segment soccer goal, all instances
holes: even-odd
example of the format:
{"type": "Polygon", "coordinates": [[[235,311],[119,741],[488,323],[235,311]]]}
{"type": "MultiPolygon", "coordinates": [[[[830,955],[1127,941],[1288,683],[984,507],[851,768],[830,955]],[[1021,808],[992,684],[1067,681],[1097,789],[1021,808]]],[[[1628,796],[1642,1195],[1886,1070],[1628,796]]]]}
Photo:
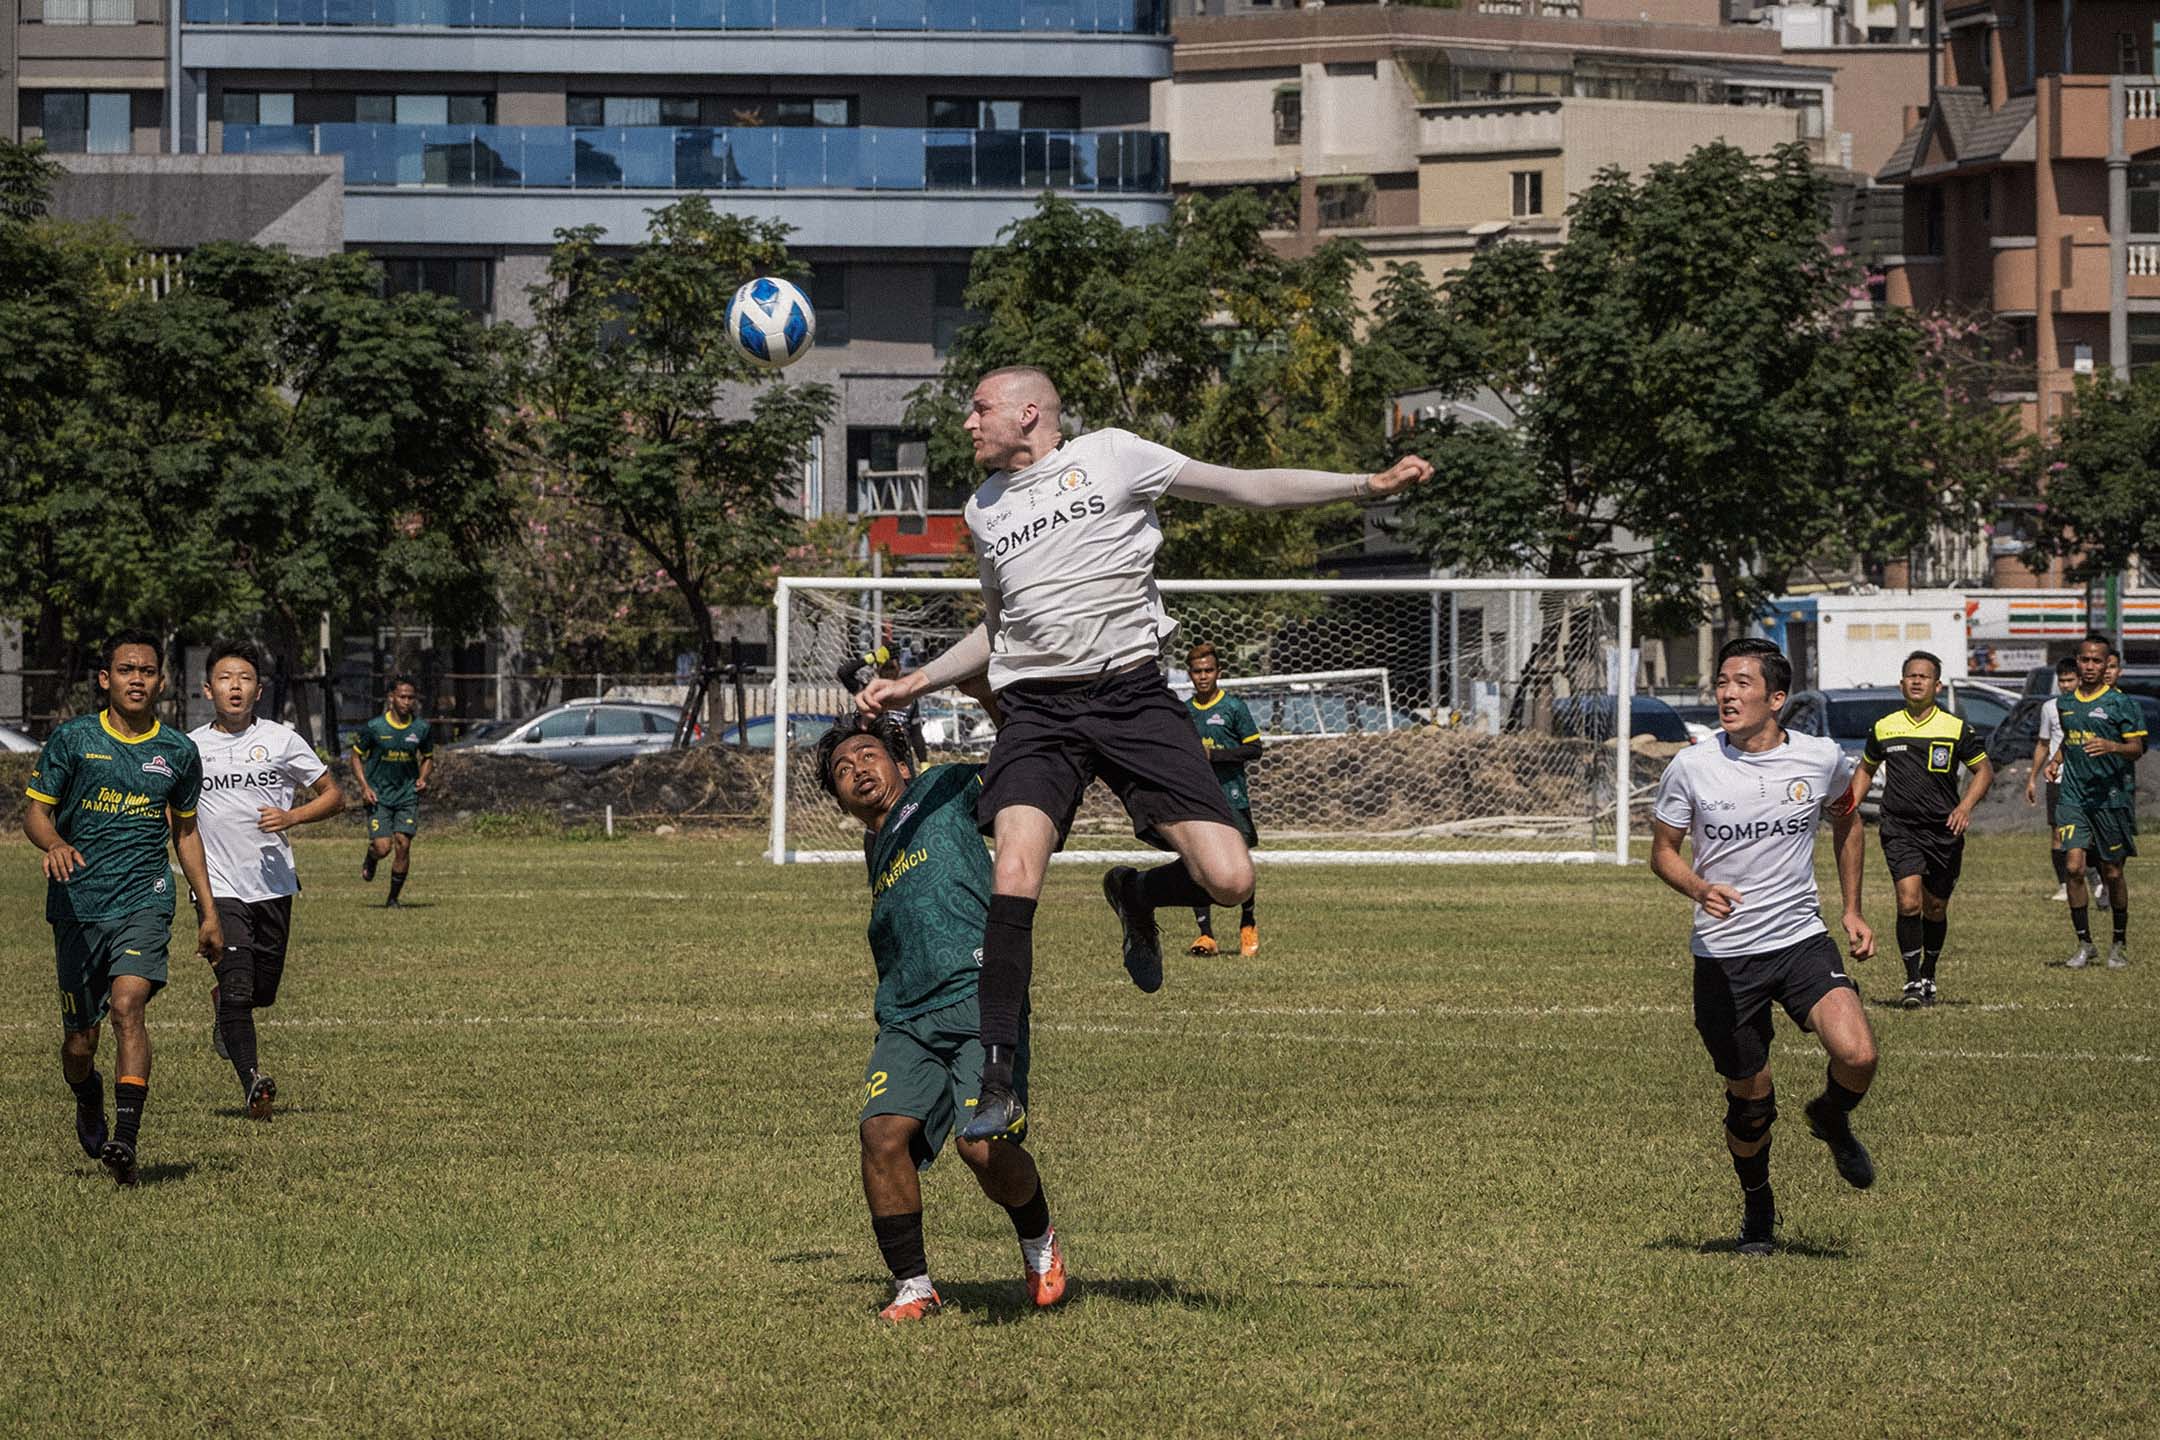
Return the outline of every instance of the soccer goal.
{"type": "MultiPolygon", "coordinates": [[[[1174,691],[1191,692],[1182,661],[1187,645],[1211,641],[1224,667],[1223,688],[1243,699],[1261,731],[1264,750],[1247,771],[1262,863],[1424,863],[1627,862],[1630,791],[1629,701],[1633,670],[1631,592],[1625,581],[1391,579],[1162,581],[1159,588],[1179,628],[1164,657],[1174,691]]],[[[834,675],[844,661],[882,642],[910,669],[932,660],[983,618],[978,582],[958,579],[781,578],[778,584],[770,858],[777,862],[862,861],[861,830],[824,795],[814,771],[814,738],[851,700],[834,675]]],[[[1145,854],[1116,798],[1100,783],[1084,799],[1061,859],[1102,863],[1145,854]]],[[[992,738],[980,711],[953,692],[923,697],[921,716],[932,763],[986,759],[992,738]]]]}

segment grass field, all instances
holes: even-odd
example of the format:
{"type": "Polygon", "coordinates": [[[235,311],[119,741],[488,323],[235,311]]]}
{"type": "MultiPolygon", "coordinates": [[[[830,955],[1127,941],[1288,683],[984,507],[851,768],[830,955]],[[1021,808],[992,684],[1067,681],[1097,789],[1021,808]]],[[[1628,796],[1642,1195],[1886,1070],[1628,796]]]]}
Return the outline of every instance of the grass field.
{"type": "MultiPolygon", "coordinates": [[[[1857,1122],[1883,1172],[1871,1193],[1843,1188],[1798,1112],[1820,1083],[1820,1054],[1780,1021],[1776,1175],[1790,1249],[1768,1262],[1731,1254],[1738,1196],[1717,1136],[1723,1106],[1686,1012],[1685,909],[1639,865],[1626,870],[1262,870],[1262,957],[1178,962],[1155,998],[1126,983],[1092,872],[1059,870],[1038,929],[1034,1139],[1076,1284],[1062,1311],[1023,1312],[1012,1231],[949,1153],[925,1182],[931,1267],[953,1310],[905,1331],[874,1322],[887,1288],[857,1186],[853,1116],[872,1027],[860,870],[764,865],[750,842],[682,838],[579,842],[422,836],[404,913],[371,910],[352,839],[304,841],[295,963],[262,1040],[284,1107],[268,1126],[241,1119],[231,1071],[209,1051],[206,968],[186,958],[151,1011],[157,1055],[139,1191],[120,1192],[73,1146],[34,857],[18,841],[0,873],[0,1158],[0,1431],[26,1436],[547,1435],[2154,1435],[2160,1394],[2153,1118],[2160,1113],[2160,905],[2132,936],[2147,963],[2122,974],[2049,968],[2071,945],[2037,839],[1976,839],[1957,903],[1940,1009],[1910,1014],[1874,1005],[1884,1070],[1857,1122]]],[[[1876,998],[1902,979],[1892,956],[1861,968],[1876,998]]],[[[1888,898],[1872,872],[1870,914],[1888,931],[1888,898]]]]}

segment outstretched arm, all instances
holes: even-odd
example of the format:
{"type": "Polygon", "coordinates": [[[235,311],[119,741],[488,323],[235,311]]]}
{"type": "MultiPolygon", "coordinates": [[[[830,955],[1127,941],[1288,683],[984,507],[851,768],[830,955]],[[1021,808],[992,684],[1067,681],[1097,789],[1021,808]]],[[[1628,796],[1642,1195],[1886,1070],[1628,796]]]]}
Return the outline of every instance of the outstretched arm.
{"type": "Polygon", "coordinates": [[[1185,499],[1257,509],[1282,509],[1312,506],[1343,500],[1374,501],[1389,498],[1432,477],[1432,466],[1419,456],[1405,456],[1385,471],[1368,475],[1293,469],[1263,469],[1239,470],[1188,459],[1170,485],[1167,492],[1185,499]]]}
{"type": "Polygon", "coordinates": [[[990,629],[987,622],[974,629],[930,663],[898,677],[873,679],[856,698],[857,707],[867,716],[875,716],[888,709],[903,708],[924,693],[956,685],[986,673],[991,653],[990,629]]]}

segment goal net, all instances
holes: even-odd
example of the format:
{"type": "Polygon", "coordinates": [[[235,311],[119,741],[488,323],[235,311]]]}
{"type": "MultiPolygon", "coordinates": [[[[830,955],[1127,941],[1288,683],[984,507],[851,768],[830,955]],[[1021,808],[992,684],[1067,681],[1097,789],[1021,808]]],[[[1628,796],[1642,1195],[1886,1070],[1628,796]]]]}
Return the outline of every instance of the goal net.
{"type": "MultiPolygon", "coordinates": [[[[1177,628],[1164,657],[1173,691],[1190,694],[1183,658],[1189,644],[1212,642],[1224,670],[1222,685],[1250,708],[1264,748],[1247,772],[1261,863],[1626,862],[1629,688],[1632,677],[1630,596],[1624,581],[1402,580],[1161,581],[1160,588],[1177,628]]],[[[774,750],[771,858],[778,862],[862,860],[862,830],[824,794],[814,770],[815,737],[852,703],[836,672],[849,660],[883,643],[909,670],[932,660],[982,619],[979,585],[973,580],[781,578],[777,602],[774,750]]],[[[985,760],[995,734],[983,709],[952,691],[923,696],[916,718],[931,763],[985,760]]],[[[1061,859],[1101,861],[1147,853],[1114,795],[1100,782],[1088,788],[1061,859]]]]}

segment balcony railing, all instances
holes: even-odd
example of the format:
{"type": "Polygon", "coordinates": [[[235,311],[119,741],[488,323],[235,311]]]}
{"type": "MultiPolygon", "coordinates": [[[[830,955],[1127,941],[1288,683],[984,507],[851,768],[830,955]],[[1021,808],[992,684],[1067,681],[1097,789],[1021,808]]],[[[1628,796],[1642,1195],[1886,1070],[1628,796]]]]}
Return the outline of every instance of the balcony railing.
{"type": "Polygon", "coordinates": [[[2147,120],[2160,119],[2160,86],[2149,81],[2131,80],[2125,88],[2126,118],[2132,120],[2147,120]]]}
{"type": "Polygon", "coordinates": [[[2160,243],[2144,242],[2132,242],[2127,248],[2127,274],[2132,277],[2160,276],[2160,243]]]}
{"type": "Polygon", "coordinates": [[[325,27],[674,31],[795,30],[1122,34],[1161,34],[1167,31],[1169,0],[186,0],[184,17],[187,24],[325,27]]]}
{"type": "Polygon", "coordinates": [[[947,130],[882,127],[589,127],[332,124],[313,126],[234,125],[225,125],[223,151],[229,154],[343,154],[347,186],[610,190],[1062,190],[1160,195],[1169,189],[1168,135],[1142,131],[947,130]]]}

